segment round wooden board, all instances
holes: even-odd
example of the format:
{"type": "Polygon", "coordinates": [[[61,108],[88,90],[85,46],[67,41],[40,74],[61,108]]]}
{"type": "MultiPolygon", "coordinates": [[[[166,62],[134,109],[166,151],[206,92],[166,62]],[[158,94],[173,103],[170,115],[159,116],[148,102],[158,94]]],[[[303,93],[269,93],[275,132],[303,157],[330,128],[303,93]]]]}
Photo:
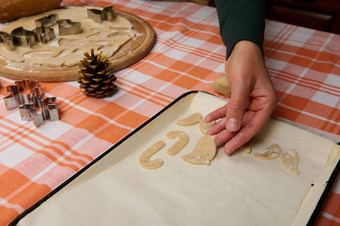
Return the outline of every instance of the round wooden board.
{"type": "MultiPolygon", "coordinates": [[[[124,11],[116,10],[114,11],[119,15],[129,20],[133,25],[133,29],[139,34],[130,40],[121,47],[113,56],[109,58],[112,63],[110,67],[114,72],[127,67],[137,62],[149,53],[153,47],[156,39],[156,36],[154,31],[150,24],[145,21],[141,18],[137,16],[124,11]]],[[[79,79],[79,66],[59,66],[57,67],[34,64],[20,63],[12,62],[4,58],[0,54],[0,76],[16,80],[20,80],[24,79],[35,80],[43,82],[70,81],[79,79]]]]}

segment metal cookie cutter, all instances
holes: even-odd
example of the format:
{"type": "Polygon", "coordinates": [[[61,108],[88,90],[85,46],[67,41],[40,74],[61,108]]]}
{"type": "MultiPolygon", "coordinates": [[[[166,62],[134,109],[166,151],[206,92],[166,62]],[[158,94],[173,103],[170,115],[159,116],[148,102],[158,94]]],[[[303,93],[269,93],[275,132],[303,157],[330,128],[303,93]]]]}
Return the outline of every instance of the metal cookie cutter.
{"type": "Polygon", "coordinates": [[[5,32],[1,31],[0,32],[0,43],[3,43],[7,49],[12,50],[16,49],[15,48],[13,37],[13,36],[5,32]]]}
{"type": "Polygon", "coordinates": [[[38,102],[41,107],[37,109],[37,107],[34,112],[31,112],[29,117],[32,119],[35,126],[38,127],[43,124],[45,120],[54,121],[56,121],[60,119],[60,117],[58,109],[56,105],[57,99],[56,97],[48,97],[41,101],[41,98],[37,98],[36,102],[38,102]]]}
{"type": "Polygon", "coordinates": [[[44,44],[50,41],[56,37],[54,31],[54,29],[46,26],[40,26],[42,27],[37,27],[32,31],[36,32],[37,36],[39,41],[44,44]]]}
{"type": "Polygon", "coordinates": [[[55,97],[46,97],[42,102],[42,107],[44,112],[43,113],[44,119],[47,120],[54,121],[59,120],[59,113],[58,109],[56,105],[57,101],[57,98],[55,97]]]}
{"type": "Polygon", "coordinates": [[[36,96],[42,96],[43,94],[41,90],[40,85],[37,81],[21,80],[15,81],[15,85],[11,85],[7,86],[7,91],[8,95],[4,99],[5,105],[7,110],[12,110],[17,108],[21,105],[30,103],[33,101],[33,97],[36,96]]]}
{"type": "Polygon", "coordinates": [[[48,97],[42,100],[43,93],[42,93],[40,84],[36,81],[22,80],[14,82],[17,84],[7,86],[7,91],[9,95],[4,98],[5,105],[7,110],[11,110],[19,107],[20,116],[22,120],[28,121],[32,120],[36,127],[38,127],[43,124],[45,120],[56,121],[60,118],[58,109],[56,105],[56,97],[48,97]]]}
{"type": "Polygon", "coordinates": [[[37,44],[38,40],[38,38],[35,32],[27,30],[22,27],[19,27],[15,29],[10,33],[13,35],[14,45],[19,46],[27,47],[31,47],[36,44],[37,44]]]}
{"type": "Polygon", "coordinates": [[[78,34],[82,32],[81,23],[79,22],[72,22],[71,20],[67,19],[63,19],[58,21],[59,35],[67,35],[78,34]]]}
{"type": "Polygon", "coordinates": [[[58,14],[50,14],[50,15],[40,18],[36,20],[35,21],[36,26],[39,27],[45,26],[46,27],[51,27],[57,24],[58,22],[58,14]]]}
{"type": "Polygon", "coordinates": [[[113,6],[108,6],[110,7],[106,7],[102,10],[94,9],[87,9],[87,14],[89,19],[91,19],[97,23],[102,23],[102,21],[112,21],[116,16],[113,6]]]}

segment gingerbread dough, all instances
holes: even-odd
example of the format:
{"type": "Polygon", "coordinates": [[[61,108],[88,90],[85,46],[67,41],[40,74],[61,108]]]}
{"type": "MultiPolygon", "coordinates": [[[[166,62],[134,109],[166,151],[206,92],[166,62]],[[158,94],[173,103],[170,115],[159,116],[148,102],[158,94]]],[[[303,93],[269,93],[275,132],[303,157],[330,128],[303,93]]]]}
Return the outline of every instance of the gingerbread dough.
{"type": "Polygon", "coordinates": [[[216,151],[215,136],[212,136],[206,135],[202,137],[201,137],[196,144],[192,152],[188,154],[181,157],[181,159],[192,164],[204,164],[209,165],[211,161],[215,157],[216,153],[216,151]]]}
{"type": "Polygon", "coordinates": [[[195,113],[183,119],[177,121],[176,124],[182,126],[189,126],[197,124],[202,120],[202,115],[199,113],[195,113]]]}
{"type": "Polygon", "coordinates": [[[167,132],[167,136],[170,140],[171,139],[179,138],[177,142],[167,150],[167,154],[171,156],[173,156],[177,154],[179,152],[186,146],[189,141],[189,137],[185,132],[181,131],[172,131],[168,133],[167,132]]]}
{"type": "Polygon", "coordinates": [[[206,131],[212,127],[212,126],[217,122],[213,121],[209,123],[206,123],[202,118],[199,123],[199,126],[201,133],[206,134],[206,131]]]}
{"type": "Polygon", "coordinates": [[[300,174],[298,169],[299,157],[298,152],[294,150],[289,150],[291,151],[285,152],[285,153],[281,155],[280,160],[282,166],[286,171],[295,175],[299,175],[300,174]]]}
{"type": "Polygon", "coordinates": [[[163,160],[159,159],[151,160],[150,159],[154,154],[158,152],[165,146],[165,142],[163,141],[158,141],[152,145],[141,154],[139,158],[139,163],[143,168],[148,169],[156,169],[163,165],[163,160]]]}
{"type": "MultiPolygon", "coordinates": [[[[96,23],[92,20],[87,18],[87,8],[83,7],[69,7],[50,11],[37,15],[23,18],[10,23],[5,27],[2,30],[10,34],[14,28],[22,27],[28,30],[32,30],[36,27],[35,20],[53,14],[58,14],[58,19],[69,19],[75,22],[80,22],[83,32],[79,34],[59,36],[58,25],[53,26],[56,38],[45,44],[39,43],[30,48],[26,47],[16,47],[16,49],[12,51],[7,49],[4,45],[0,43],[0,55],[14,62],[24,62],[30,64],[46,65],[59,67],[64,65],[69,66],[75,66],[83,57],[83,53],[88,52],[92,49],[102,50],[105,56],[110,57],[123,45],[131,39],[134,35],[132,24],[126,19],[117,15],[113,21],[103,21],[103,23],[96,23]]],[[[91,9],[96,7],[87,7],[91,9]]]]}
{"type": "Polygon", "coordinates": [[[251,153],[252,146],[255,141],[255,137],[252,138],[246,143],[240,147],[240,151],[241,149],[244,153],[249,154],[251,153]]]}
{"type": "Polygon", "coordinates": [[[277,144],[273,144],[268,147],[266,152],[262,153],[254,154],[254,158],[260,159],[263,160],[269,160],[276,159],[280,157],[282,153],[281,147],[277,144]]]}

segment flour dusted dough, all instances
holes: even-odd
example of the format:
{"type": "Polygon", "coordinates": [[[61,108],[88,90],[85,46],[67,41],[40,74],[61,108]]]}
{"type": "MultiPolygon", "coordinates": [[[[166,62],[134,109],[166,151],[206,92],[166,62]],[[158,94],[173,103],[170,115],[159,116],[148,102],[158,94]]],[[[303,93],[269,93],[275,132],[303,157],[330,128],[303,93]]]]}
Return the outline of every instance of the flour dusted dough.
{"type": "Polygon", "coordinates": [[[197,124],[202,120],[202,116],[201,113],[195,113],[183,119],[177,121],[176,124],[182,126],[189,126],[197,124]]]}
{"type": "Polygon", "coordinates": [[[268,147],[266,152],[257,154],[254,154],[254,158],[260,159],[263,160],[270,160],[279,158],[282,154],[282,152],[281,147],[277,144],[273,144],[268,147]]]}
{"type": "Polygon", "coordinates": [[[192,164],[204,164],[209,165],[211,161],[215,157],[216,153],[216,151],[215,136],[212,136],[206,135],[202,137],[201,137],[196,144],[192,152],[188,154],[181,157],[183,160],[192,164]]]}
{"type": "Polygon", "coordinates": [[[280,160],[281,164],[284,169],[290,173],[294,174],[295,175],[300,175],[298,167],[299,160],[299,156],[296,150],[290,150],[288,151],[281,155],[280,160]]]}
{"type": "Polygon", "coordinates": [[[201,133],[206,134],[206,131],[212,127],[212,126],[217,122],[213,121],[209,123],[206,123],[202,118],[199,123],[199,126],[201,133]]]}
{"type": "MultiPolygon", "coordinates": [[[[126,19],[117,15],[117,17],[112,21],[105,21],[102,23],[96,23],[92,20],[87,18],[87,7],[70,7],[61,9],[49,11],[38,15],[23,18],[10,23],[5,27],[2,30],[10,34],[13,29],[21,26],[28,30],[33,30],[35,27],[35,20],[51,14],[58,14],[59,20],[64,19],[70,19],[74,22],[81,22],[81,25],[83,32],[79,34],[59,36],[58,25],[53,26],[56,38],[46,44],[38,43],[31,48],[23,47],[18,47],[13,51],[7,49],[4,45],[0,43],[0,53],[4,58],[14,62],[22,62],[41,65],[52,66],[75,66],[83,57],[83,52],[89,52],[91,48],[95,49],[102,50],[105,56],[110,57],[123,45],[131,39],[134,35],[132,24],[126,19]]],[[[88,7],[92,8],[96,7],[88,7]]]]}
{"type": "Polygon", "coordinates": [[[165,142],[163,141],[158,141],[152,145],[141,154],[139,158],[139,163],[143,168],[148,169],[156,169],[163,165],[163,160],[160,159],[150,160],[151,156],[158,152],[165,146],[165,142]]]}
{"type": "Polygon", "coordinates": [[[171,156],[173,156],[177,154],[179,152],[187,145],[189,141],[189,137],[185,132],[181,131],[172,131],[168,133],[167,132],[167,136],[170,140],[171,139],[179,138],[177,142],[167,150],[167,154],[171,156]]]}

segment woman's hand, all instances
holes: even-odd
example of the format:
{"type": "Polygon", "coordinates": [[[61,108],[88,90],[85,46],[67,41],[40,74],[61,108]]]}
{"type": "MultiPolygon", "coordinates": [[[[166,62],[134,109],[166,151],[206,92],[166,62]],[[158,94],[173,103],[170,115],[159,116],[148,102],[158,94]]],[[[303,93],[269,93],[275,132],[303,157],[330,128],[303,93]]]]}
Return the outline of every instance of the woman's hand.
{"type": "Polygon", "coordinates": [[[226,77],[231,88],[231,98],[229,103],[222,107],[212,112],[205,117],[205,121],[209,122],[220,119],[220,121],[207,131],[207,135],[216,135],[216,144],[219,146],[225,143],[224,148],[225,153],[230,154],[248,141],[260,131],[272,113],[278,102],[277,96],[269,75],[266,68],[260,48],[252,42],[248,41],[240,41],[234,47],[230,56],[225,65],[226,77]]]}

